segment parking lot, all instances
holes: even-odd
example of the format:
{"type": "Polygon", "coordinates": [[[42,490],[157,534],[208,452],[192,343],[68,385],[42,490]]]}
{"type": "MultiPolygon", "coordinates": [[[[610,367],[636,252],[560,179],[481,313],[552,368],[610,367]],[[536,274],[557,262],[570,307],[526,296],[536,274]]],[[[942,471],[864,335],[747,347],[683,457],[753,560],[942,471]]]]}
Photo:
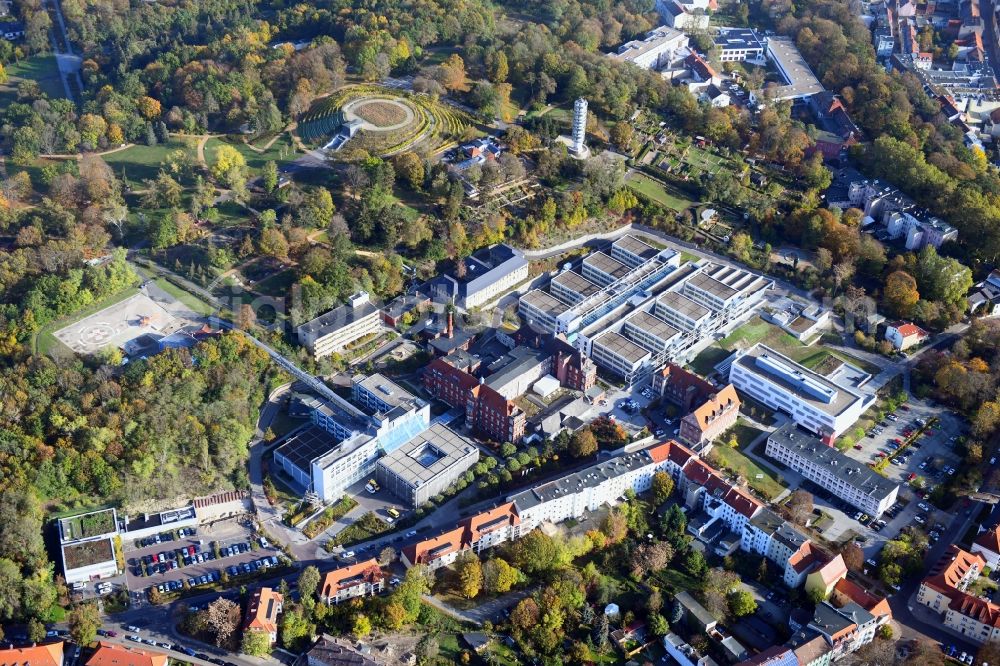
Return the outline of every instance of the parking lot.
{"type": "MultiPolygon", "coordinates": [[[[233,566],[241,567],[262,558],[279,556],[281,552],[270,543],[265,547],[254,537],[251,529],[235,520],[227,520],[208,527],[199,527],[181,538],[164,538],[172,533],[160,533],[160,543],[152,543],[148,545],[126,544],[125,553],[128,585],[133,601],[141,603],[149,588],[161,585],[172,585],[174,590],[181,589],[186,581],[195,580],[195,586],[218,581],[223,570],[233,566]],[[224,551],[235,545],[239,551],[232,555],[227,555],[224,551]],[[216,549],[221,552],[217,558],[216,549]]],[[[240,573],[249,573],[241,569],[240,573]]]]}

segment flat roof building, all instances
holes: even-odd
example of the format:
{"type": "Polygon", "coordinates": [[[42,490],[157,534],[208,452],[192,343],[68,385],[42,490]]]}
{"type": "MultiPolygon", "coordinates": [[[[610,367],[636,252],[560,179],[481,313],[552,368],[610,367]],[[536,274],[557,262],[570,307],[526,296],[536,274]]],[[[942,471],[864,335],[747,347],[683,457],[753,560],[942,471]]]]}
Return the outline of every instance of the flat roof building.
{"type": "Polygon", "coordinates": [[[571,270],[562,272],[550,281],[550,292],[561,300],[571,305],[578,303],[596,294],[601,290],[600,286],[585,278],[581,274],[571,270]]]}
{"type": "Polygon", "coordinates": [[[725,62],[759,61],[764,59],[764,45],[754,30],[746,28],[722,28],[713,40],[718,52],[720,61],[725,62]]]}
{"type": "Polygon", "coordinates": [[[624,44],[614,53],[608,55],[613,59],[634,64],[644,69],[657,70],[676,59],[676,54],[688,46],[689,40],[685,34],[668,26],[661,26],[649,32],[640,40],[633,40],[624,44]]]}
{"type": "Polygon", "coordinates": [[[416,400],[413,395],[395,383],[379,373],[367,376],[359,374],[352,378],[352,399],[359,405],[375,413],[389,412],[398,407],[406,407],[416,400]]]}
{"type": "Polygon", "coordinates": [[[593,339],[591,351],[591,356],[598,365],[605,368],[622,377],[629,377],[638,371],[644,362],[648,361],[652,355],[650,351],[638,345],[627,338],[613,331],[608,331],[593,339]]]}
{"type": "Polygon", "coordinates": [[[626,235],[612,243],[610,253],[612,258],[634,268],[654,258],[659,254],[659,250],[633,235],[626,235]]]}
{"type": "Polygon", "coordinates": [[[368,293],[363,291],[350,296],[346,304],[328,312],[298,327],[296,331],[299,343],[307,348],[316,360],[341,351],[346,347],[365,336],[376,334],[383,331],[378,307],[370,301],[368,293]]]}
{"type": "Polygon", "coordinates": [[[866,465],[850,458],[811,434],[802,431],[793,424],[787,424],[767,437],[766,454],[860,510],[872,516],[879,516],[896,502],[899,487],[897,484],[873,471],[866,465]]]}
{"type": "Polygon", "coordinates": [[[767,40],[767,56],[771,60],[788,83],[787,85],[766,88],[765,92],[775,101],[803,99],[826,90],[812,71],[790,37],[770,36],[767,40]]]}
{"type": "Polygon", "coordinates": [[[826,377],[808,369],[765,345],[757,344],[739,355],[730,365],[729,380],[739,391],[763,403],[770,408],[779,410],[789,415],[795,423],[824,438],[830,443],[854,424],[874,401],[874,397],[834,383],[826,377]]]}
{"type": "Polygon", "coordinates": [[[432,497],[442,492],[479,460],[479,450],[475,443],[441,424],[435,424],[380,460],[376,467],[376,477],[381,484],[402,500],[417,508],[428,501],[432,497]]]}
{"type": "Polygon", "coordinates": [[[675,291],[670,291],[661,295],[657,300],[654,307],[654,314],[679,329],[689,333],[697,331],[710,322],[712,311],[708,308],[675,291]]]}
{"type": "Polygon", "coordinates": [[[445,274],[432,281],[430,288],[433,298],[453,301],[459,308],[466,309],[480,307],[528,278],[529,263],[521,251],[506,244],[498,244],[477,251],[464,260],[464,274],[461,278],[454,274],[445,274]]]}
{"type": "Polygon", "coordinates": [[[668,323],[644,311],[639,310],[626,320],[622,329],[629,339],[655,354],[665,353],[679,336],[680,332],[668,323]]]}
{"type": "Polygon", "coordinates": [[[582,264],[582,272],[584,277],[602,286],[606,286],[623,278],[630,272],[629,266],[600,251],[591,254],[584,258],[582,264]]]}
{"type": "Polygon", "coordinates": [[[570,306],[558,298],[544,291],[536,289],[521,296],[518,308],[520,317],[533,328],[543,330],[550,333],[560,332],[559,327],[558,317],[569,310],[570,306]]]}

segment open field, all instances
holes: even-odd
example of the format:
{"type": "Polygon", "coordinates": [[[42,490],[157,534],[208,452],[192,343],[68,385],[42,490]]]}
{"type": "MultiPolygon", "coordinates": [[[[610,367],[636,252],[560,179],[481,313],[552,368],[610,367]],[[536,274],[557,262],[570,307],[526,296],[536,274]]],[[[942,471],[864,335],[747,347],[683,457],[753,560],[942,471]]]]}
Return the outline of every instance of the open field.
{"type": "Polygon", "coordinates": [[[49,323],[42,327],[36,335],[34,345],[36,353],[47,355],[68,355],[73,351],[58,339],[54,332],[60,327],[102,310],[114,304],[132,297],[138,293],[138,288],[131,288],[102,300],[70,316],[49,323]]]}
{"type": "MultiPolygon", "coordinates": [[[[243,155],[249,168],[255,171],[260,170],[266,162],[273,161],[279,165],[292,160],[299,156],[288,133],[282,133],[267,149],[262,152],[257,151],[241,141],[230,142],[215,138],[209,139],[205,146],[205,158],[209,167],[214,164],[219,147],[224,144],[230,145],[243,155]]],[[[263,148],[271,139],[257,141],[256,147],[263,148]]]]}
{"type": "Polygon", "coordinates": [[[85,317],[57,331],[55,335],[58,340],[78,354],[87,354],[94,353],[106,348],[119,347],[140,336],[149,333],[166,335],[180,328],[181,324],[170,311],[144,294],[138,293],[126,299],[113,304],[95,313],[85,317]]]}
{"type": "Polygon", "coordinates": [[[372,100],[356,106],[353,110],[358,117],[378,127],[385,127],[397,124],[405,120],[407,117],[405,110],[398,105],[385,100],[372,100]]]}
{"type": "Polygon", "coordinates": [[[103,159],[113,170],[118,177],[126,176],[131,182],[133,188],[143,188],[142,181],[155,178],[170,153],[179,150],[185,151],[194,162],[196,154],[194,144],[194,140],[178,138],[174,138],[167,142],[153,146],[141,145],[135,145],[127,149],[106,155],[103,159]]]}
{"type": "Polygon", "coordinates": [[[0,86],[0,108],[4,108],[17,99],[17,87],[23,81],[28,80],[35,81],[46,95],[51,98],[65,98],[65,91],[60,77],[57,63],[55,57],[51,53],[29,57],[18,62],[5,65],[9,80],[0,86]]]}
{"type": "Polygon", "coordinates": [[[677,194],[669,192],[667,187],[653,179],[639,172],[631,172],[626,177],[625,181],[627,185],[637,192],[662,205],[679,212],[684,211],[695,203],[688,200],[677,194]]]}
{"type": "Polygon", "coordinates": [[[762,431],[741,421],[722,436],[713,448],[709,456],[716,459],[719,466],[746,480],[750,487],[771,501],[786,489],[771,470],[760,466],[741,451],[763,432],[762,431]],[[730,437],[736,437],[738,448],[733,448],[729,446],[730,437]]]}

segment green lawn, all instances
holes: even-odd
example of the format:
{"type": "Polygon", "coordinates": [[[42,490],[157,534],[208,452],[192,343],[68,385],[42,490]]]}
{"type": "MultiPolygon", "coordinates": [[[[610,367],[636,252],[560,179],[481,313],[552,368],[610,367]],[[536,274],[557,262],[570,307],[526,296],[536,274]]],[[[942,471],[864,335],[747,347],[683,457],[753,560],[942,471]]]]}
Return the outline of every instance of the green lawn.
{"type": "Polygon", "coordinates": [[[165,278],[162,277],[154,279],[154,283],[159,287],[182,303],[194,312],[206,316],[212,315],[217,312],[214,307],[165,278]]]}
{"type": "Polygon", "coordinates": [[[719,466],[745,479],[753,489],[771,501],[786,489],[771,470],[762,467],[744,454],[741,450],[751,443],[762,431],[743,422],[739,422],[733,428],[722,436],[713,448],[710,457],[717,461],[719,466]],[[738,443],[738,448],[733,448],[728,445],[731,436],[735,436],[738,443]]]}
{"type": "Polygon", "coordinates": [[[55,337],[54,333],[70,324],[80,320],[114,304],[124,300],[138,293],[138,288],[129,288],[95,303],[68,316],[48,323],[39,330],[34,339],[33,346],[36,354],[51,355],[71,356],[73,352],[55,337]]]}
{"type": "Polygon", "coordinates": [[[626,184],[637,192],[658,203],[679,212],[684,211],[695,203],[677,194],[672,193],[662,184],[643,174],[636,172],[630,172],[626,178],[626,184]]]}
{"type": "Polygon", "coordinates": [[[0,108],[5,108],[17,99],[17,88],[21,81],[30,80],[37,82],[42,91],[51,98],[65,98],[65,90],[60,77],[57,63],[55,57],[50,54],[43,54],[24,59],[19,62],[6,65],[8,80],[5,84],[0,85],[0,108]]]}
{"type": "Polygon", "coordinates": [[[191,141],[175,138],[165,143],[151,146],[137,144],[127,149],[106,155],[103,158],[119,178],[124,174],[130,181],[133,188],[142,189],[144,180],[156,178],[162,164],[166,159],[168,154],[177,150],[183,150],[189,153],[194,162],[195,149],[191,141]]]}
{"type": "MultiPolygon", "coordinates": [[[[255,172],[260,170],[266,162],[273,161],[281,163],[295,159],[298,155],[288,134],[284,132],[267,150],[262,153],[257,152],[241,141],[226,141],[215,138],[210,139],[205,145],[205,158],[209,167],[215,163],[218,149],[225,143],[235,147],[244,157],[249,168],[255,172]]],[[[254,145],[262,147],[270,141],[270,137],[257,141],[254,145]]]]}

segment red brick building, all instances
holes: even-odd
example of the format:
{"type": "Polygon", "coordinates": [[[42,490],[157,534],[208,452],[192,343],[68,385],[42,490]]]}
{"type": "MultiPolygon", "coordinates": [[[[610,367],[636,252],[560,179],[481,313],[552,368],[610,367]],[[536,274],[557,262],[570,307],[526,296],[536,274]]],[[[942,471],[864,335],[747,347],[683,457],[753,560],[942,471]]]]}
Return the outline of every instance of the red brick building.
{"type": "Polygon", "coordinates": [[[595,385],[597,377],[597,368],[595,363],[566,341],[560,334],[554,337],[550,345],[550,350],[552,354],[552,369],[551,373],[562,385],[575,390],[586,392],[595,385]]]}
{"type": "Polygon", "coordinates": [[[690,411],[696,406],[701,404],[716,392],[716,388],[709,382],[696,375],[672,363],[668,363],[661,371],[654,373],[652,384],[653,392],[665,399],[681,407],[682,413],[686,413],[690,411]]]}
{"type": "Polygon", "coordinates": [[[513,403],[469,373],[452,366],[444,359],[438,358],[431,362],[425,369],[423,375],[424,386],[430,394],[454,407],[464,408],[466,413],[466,422],[474,430],[493,440],[500,442],[517,442],[524,436],[526,421],[526,414],[513,403]]]}

